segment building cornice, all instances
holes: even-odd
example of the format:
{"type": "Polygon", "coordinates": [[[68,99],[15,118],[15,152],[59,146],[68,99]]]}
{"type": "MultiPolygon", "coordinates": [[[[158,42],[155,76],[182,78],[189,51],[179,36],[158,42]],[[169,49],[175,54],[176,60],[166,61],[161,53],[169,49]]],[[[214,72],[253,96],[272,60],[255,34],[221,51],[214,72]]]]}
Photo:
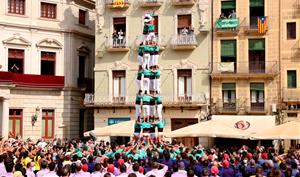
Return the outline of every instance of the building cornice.
{"type": "Polygon", "coordinates": [[[81,32],[77,30],[71,29],[66,29],[48,28],[35,26],[27,25],[21,25],[17,24],[7,23],[0,22],[0,26],[4,27],[12,27],[25,29],[32,30],[37,30],[53,32],[63,33],[67,33],[72,34],[83,37],[93,40],[94,40],[95,37],[94,32],[90,32],[93,34],[89,34],[81,32]]]}

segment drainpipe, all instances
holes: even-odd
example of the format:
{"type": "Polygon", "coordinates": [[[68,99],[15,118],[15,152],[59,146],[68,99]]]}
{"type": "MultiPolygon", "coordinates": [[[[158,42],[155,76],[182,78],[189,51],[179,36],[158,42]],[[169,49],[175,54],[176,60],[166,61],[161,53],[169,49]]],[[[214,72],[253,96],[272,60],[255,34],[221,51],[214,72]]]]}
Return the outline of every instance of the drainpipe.
{"type": "Polygon", "coordinates": [[[283,95],[282,90],[283,86],[282,88],[282,83],[281,78],[282,80],[281,71],[281,59],[282,55],[281,50],[281,35],[282,13],[282,8],[281,10],[282,4],[282,0],[279,0],[279,28],[278,32],[279,38],[279,56],[278,65],[279,65],[278,67],[279,71],[278,70],[279,75],[278,88],[279,92],[278,97],[279,95],[278,101],[280,105],[278,113],[279,113],[279,124],[281,124],[282,118],[281,116],[283,116],[281,113],[282,109],[282,105],[283,99],[282,101],[283,95]]]}
{"type": "MultiPolygon", "coordinates": [[[[213,30],[214,25],[213,27],[214,24],[213,22],[214,16],[213,18],[214,14],[213,7],[214,3],[213,3],[214,1],[213,0],[209,2],[211,2],[211,9],[210,7],[211,11],[210,10],[211,18],[211,40],[210,57],[211,57],[210,62],[209,74],[211,74],[211,73],[213,66],[213,43],[214,35],[213,37],[214,33],[213,35],[214,29],[213,30]]],[[[212,114],[211,107],[213,103],[212,100],[212,79],[210,75],[209,76],[209,92],[210,96],[209,103],[209,116],[213,115],[212,114]]]]}

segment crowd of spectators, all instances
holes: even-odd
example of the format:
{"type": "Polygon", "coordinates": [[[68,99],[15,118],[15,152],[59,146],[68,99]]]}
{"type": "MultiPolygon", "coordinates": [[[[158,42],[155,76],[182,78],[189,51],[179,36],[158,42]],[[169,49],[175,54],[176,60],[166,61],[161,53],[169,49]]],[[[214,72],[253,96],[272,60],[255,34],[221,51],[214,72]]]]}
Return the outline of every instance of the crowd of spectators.
{"type": "Polygon", "coordinates": [[[235,177],[263,176],[272,177],[299,177],[300,159],[300,151],[292,150],[284,154],[279,154],[271,147],[267,147],[259,146],[253,149],[246,146],[236,147],[233,144],[230,148],[214,147],[205,148],[200,145],[192,147],[187,147],[182,144],[175,141],[171,143],[167,141],[150,143],[139,142],[135,144],[119,145],[102,141],[98,143],[92,139],[86,141],[76,140],[63,141],[59,139],[48,141],[41,139],[35,143],[29,139],[25,141],[11,138],[9,139],[0,141],[0,177],[69,177],[139,177],[208,177],[206,176],[235,177]]]}

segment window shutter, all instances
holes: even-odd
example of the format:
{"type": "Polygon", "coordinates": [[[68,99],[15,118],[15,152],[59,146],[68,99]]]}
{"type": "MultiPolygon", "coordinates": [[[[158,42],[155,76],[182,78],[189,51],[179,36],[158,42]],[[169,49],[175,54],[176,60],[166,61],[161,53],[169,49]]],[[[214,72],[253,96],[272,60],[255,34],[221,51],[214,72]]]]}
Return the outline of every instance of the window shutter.
{"type": "Polygon", "coordinates": [[[187,81],[186,84],[187,84],[186,87],[187,91],[186,89],[186,95],[188,96],[192,96],[192,78],[191,77],[187,77],[186,80],[187,81]]]}
{"type": "Polygon", "coordinates": [[[119,86],[120,88],[119,83],[119,78],[118,77],[114,77],[113,80],[113,96],[115,97],[119,97],[119,86]]]}
{"type": "Polygon", "coordinates": [[[251,83],[250,86],[250,90],[253,91],[264,91],[264,83],[251,83]]]}
{"type": "Polygon", "coordinates": [[[251,91],[251,103],[256,103],[256,91],[251,91]]]}
{"type": "Polygon", "coordinates": [[[221,43],[221,57],[236,57],[236,40],[222,40],[221,43]]]}
{"type": "Polygon", "coordinates": [[[183,97],[184,95],[184,77],[178,77],[178,95],[179,97],[183,97]]]}
{"type": "Polygon", "coordinates": [[[121,24],[125,25],[126,23],[126,18],[124,17],[120,17],[122,18],[113,18],[113,23],[114,25],[121,24]]]}
{"type": "Polygon", "coordinates": [[[236,98],[236,94],[235,91],[231,91],[231,102],[234,103],[235,103],[236,98]]]}
{"type": "Polygon", "coordinates": [[[263,39],[249,39],[249,50],[253,51],[254,50],[265,50],[265,40],[263,39]]]}
{"type": "Polygon", "coordinates": [[[235,83],[223,83],[222,86],[222,90],[225,91],[226,90],[231,91],[236,90],[236,88],[235,83]]]}
{"type": "Polygon", "coordinates": [[[179,28],[190,27],[191,25],[191,15],[178,15],[178,23],[177,28],[179,28]]]}
{"type": "Polygon", "coordinates": [[[264,0],[250,0],[250,7],[264,7],[264,0]]]}
{"type": "Polygon", "coordinates": [[[236,8],[236,4],[235,0],[230,0],[226,1],[222,1],[221,4],[221,9],[224,10],[228,10],[235,9],[236,8]]]}
{"type": "Polygon", "coordinates": [[[287,83],[288,81],[287,85],[288,83],[288,88],[296,88],[297,87],[296,80],[297,80],[296,77],[296,71],[294,71],[290,70],[292,71],[287,71],[287,83]]]}
{"type": "Polygon", "coordinates": [[[264,92],[263,91],[259,91],[259,97],[258,101],[259,103],[263,103],[264,101],[264,92]]]}

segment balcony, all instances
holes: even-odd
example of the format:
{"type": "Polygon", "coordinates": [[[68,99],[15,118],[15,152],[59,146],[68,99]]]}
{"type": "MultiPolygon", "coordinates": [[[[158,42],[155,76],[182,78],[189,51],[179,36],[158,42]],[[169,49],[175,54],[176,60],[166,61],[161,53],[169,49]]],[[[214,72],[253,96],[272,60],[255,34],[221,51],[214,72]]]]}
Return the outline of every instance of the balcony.
{"type": "Polygon", "coordinates": [[[282,96],[283,102],[296,103],[300,103],[300,87],[296,88],[283,88],[282,92],[282,96]]]}
{"type": "Polygon", "coordinates": [[[130,5],[130,4],[129,0],[105,0],[106,6],[112,9],[125,9],[129,7],[130,5]]]}
{"type": "Polygon", "coordinates": [[[144,8],[149,7],[159,7],[163,4],[163,0],[139,0],[140,6],[142,7],[146,7],[144,8]]]}
{"type": "Polygon", "coordinates": [[[195,0],[171,0],[173,5],[176,6],[190,6],[195,4],[196,3],[195,0]]]}
{"type": "Polygon", "coordinates": [[[20,87],[39,88],[64,88],[64,76],[56,76],[40,75],[26,74],[22,74],[7,72],[0,71],[0,84],[11,85],[15,85],[16,87],[20,87]]]}
{"type": "Polygon", "coordinates": [[[173,37],[172,40],[172,49],[175,50],[192,50],[196,48],[198,44],[197,43],[196,36],[193,34],[190,34],[186,35],[178,35],[173,37]]]}
{"type": "MultiPolygon", "coordinates": [[[[117,97],[111,98],[109,95],[97,96],[96,100],[94,94],[90,93],[86,94],[85,93],[84,105],[91,107],[122,107],[126,108],[130,107],[134,107],[135,103],[135,100],[136,96],[134,95],[129,95],[125,97],[117,97]]],[[[208,99],[207,95],[203,94],[195,94],[191,96],[182,97],[175,100],[173,95],[166,95],[162,94],[162,98],[164,107],[186,107],[190,108],[202,106],[207,105],[208,101],[208,99]]]]}
{"type": "Polygon", "coordinates": [[[125,38],[121,40],[122,39],[117,39],[107,38],[105,44],[106,48],[108,52],[127,52],[131,49],[130,48],[126,39],[127,38],[125,38]]]}
{"type": "MultiPolygon", "coordinates": [[[[165,50],[167,43],[166,37],[163,35],[159,35],[161,36],[156,35],[156,40],[160,49],[160,51],[165,50]]],[[[139,47],[139,45],[144,41],[144,37],[145,36],[141,35],[139,37],[138,35],[136,42],[136,46],[139,47]]]]}
{"type": "Polygon", "coordinates": [[[247,113],[250,114],[266,114],[267,112],[267,110],[265,108],[265,103],[263,102],[257,102],[253,103],[250,103],[250,107],[247,108],[247,113]]]}
{"type": "Polygon", "coordinates": [[[239,18],[231,18],[227,19],[217,19],[215,27],[216,34],[219,35],[226,35],[224,36],[230,35],[228,36],[232,35],[233,36],[238,34],[240,25],[239,18]]]}
{"type": "Polygon", "coordinates": [[[278,62],[274,61],[275,62],[265,62],[262,61],[258,62],[217,62],[213,63],[212,68],[211,75],[212,79],[264,79],[272,79],[279,73],[279,69],[278,62]]]}
{"type": "Polygon", "coordinates": [[[267,16],[265,22],[264,22],[265,24],[259,28],[257,27],[259,26],[258,23],[258,19],[259,17],[257,16],[253,16],[255,17],[250,17],[250,21],[249,26],[246,26],[245,31],[248,35],[265,35],[267,33],[268,29],[268,22],[269,18],[267,16]]]}

